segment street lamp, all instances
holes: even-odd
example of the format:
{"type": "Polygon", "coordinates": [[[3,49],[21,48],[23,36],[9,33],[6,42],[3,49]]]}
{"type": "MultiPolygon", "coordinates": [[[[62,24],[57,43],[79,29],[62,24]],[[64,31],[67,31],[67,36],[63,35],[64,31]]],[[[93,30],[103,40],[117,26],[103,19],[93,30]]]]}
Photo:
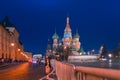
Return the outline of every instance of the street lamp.
{"type": "Polygon", "coordinates": [[[15,43],[11,43],[12,48],[14,45],[15,47],[15,43]]]}
{"type": "MultiPolygon", "coordinates": [[[[13,52],[13,48],[15,45],[16,44],[12,42],[10,45],[12,48],[12,54],[13,52]]],[[[11,52],[9,56],[9,57],[11,61],[11,52]]]]}
{"type": "Polygon", "coordinates": [[[17,50],[20,51],[20,49],[17,50]]]}
{"type": "Polygon", "coordinates": [[[112,54],[108,54],[108,56],[111,60],[112,57],[112,54]]]}

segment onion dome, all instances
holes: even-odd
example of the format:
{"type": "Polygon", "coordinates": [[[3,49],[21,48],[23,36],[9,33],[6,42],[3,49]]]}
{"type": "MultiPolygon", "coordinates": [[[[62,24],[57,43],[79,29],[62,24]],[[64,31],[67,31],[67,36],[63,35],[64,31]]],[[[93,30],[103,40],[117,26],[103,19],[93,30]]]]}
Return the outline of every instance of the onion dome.
{"type": "Polygon", "coordinates": [[[77,41],[74,39],[72,39],[72,43],[75,43],[77,41]]]}
{"type": "Polygon", "coordinates": [[[74,38],[80,38],[79,34],[77,32],[74,36],[74,38]]]}
{"type": "Polygon", "coordinates": [[[59,37],[57,33],[55,32],[53,36],[51,37],[54,39],[59,39],[59,37]]]}
{"type": "Polygon", "coordinates": [[[64,38],[70,38],[71,37],[70,33],[66,32],[65,34],[64,32],[64,38]]]}

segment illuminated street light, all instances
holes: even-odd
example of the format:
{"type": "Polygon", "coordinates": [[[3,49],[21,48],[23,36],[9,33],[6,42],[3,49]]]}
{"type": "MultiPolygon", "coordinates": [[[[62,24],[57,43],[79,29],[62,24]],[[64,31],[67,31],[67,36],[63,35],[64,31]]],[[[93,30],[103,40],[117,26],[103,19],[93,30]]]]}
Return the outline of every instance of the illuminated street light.
{"type": "Polygon", "coordinates": [[[11,46],[15,46],[15,44],[13,43],[11,43],[11,46]]]}
{"type": "MultiPolygon", "coordinates": [[[[11,48],[12,46],[12,52],[13,50],[14,45],[15,47],[15,43],[11,42],[13,43],[10,43],[11,48]]],[[[12,60],[11,53],[10,51],[9,58],[12,62],[12,60]]]]}
{"type": "Polygon", "coordinates": [[[92,52],[94,55],[95,50],[93,48],[92,52]]]}
{"type": "Polygon", "coordinates": [[[92,52],[96,51],[94,50],[93,48],[92,52]]]}
{"type": "Polygon", "coordinates": [[[20,49],[17,50],[20,51],[20,49]]]}
{"type": "MultiPolygon", "coordinates": [[[[15,56],[15,62],[17,58],[17,53],[15,53],[15,48],[12,48],[14,50],[15,56]]],[[[15,46],[15,43],[13,41],[10,45],[13,47],[15,46]]],[[[11,54],[10,55],[11,57],[11,54]]]]}
{"type": "Polygon", "coordinates": [[[112,54],[108,54],[108,57],[111,58],[112,56],[112,54]]]}

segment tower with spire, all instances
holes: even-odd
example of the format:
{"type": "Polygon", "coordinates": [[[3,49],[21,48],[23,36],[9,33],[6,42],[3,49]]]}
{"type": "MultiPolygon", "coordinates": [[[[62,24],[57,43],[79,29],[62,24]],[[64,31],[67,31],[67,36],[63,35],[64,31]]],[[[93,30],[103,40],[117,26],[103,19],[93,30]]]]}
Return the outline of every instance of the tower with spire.
{"type": "Polygon", "coordinates": [[[50,56],[51,54],[51,49],[50,40],[48,39],[47,47],[46,52],[46,56],[50,56]]]}
{"type": "Polygon", "coordinates": [[[64,48],[66,47],[70,47],[71,46],[72,36],[72,31],[70,27],[69,21],[69,17],[67,17],[67,21],[66,26],[64,31],[63,40],[62,38],[63,42],[64,48]]]}
{"type": "Polygon", "coordinates": [[[52,35],[53,43],[53,48],[57,48],[58,46],[58,41],[59,37],[57,33],[56,34],[56,29],[55,32],[53,36],[52,35]]]}

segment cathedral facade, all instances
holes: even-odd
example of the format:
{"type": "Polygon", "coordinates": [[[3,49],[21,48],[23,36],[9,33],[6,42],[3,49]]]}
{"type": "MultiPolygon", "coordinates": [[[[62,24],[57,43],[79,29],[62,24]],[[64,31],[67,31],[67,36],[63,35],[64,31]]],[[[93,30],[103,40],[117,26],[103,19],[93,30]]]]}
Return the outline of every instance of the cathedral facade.
{"type": "Polygon", "coordinates": [[[53,43],[53,49],[58,47],[59,45],[63,45],[63,48],[66,49],[67,47],[71,47],[73,51],[77,51],[80,50],[81,43],[80,42],[80,37],[77,31],[76,33],[73,37],[72,35],[72,31],[70,27],[70,24],[69,17],[67,17],[66,22],[66,26],[64,30],[64,34],[62,40],[60,40],[58,34],[57,34],[55,30],[55,32],[53,36],[52,35],[53,43]]]}

